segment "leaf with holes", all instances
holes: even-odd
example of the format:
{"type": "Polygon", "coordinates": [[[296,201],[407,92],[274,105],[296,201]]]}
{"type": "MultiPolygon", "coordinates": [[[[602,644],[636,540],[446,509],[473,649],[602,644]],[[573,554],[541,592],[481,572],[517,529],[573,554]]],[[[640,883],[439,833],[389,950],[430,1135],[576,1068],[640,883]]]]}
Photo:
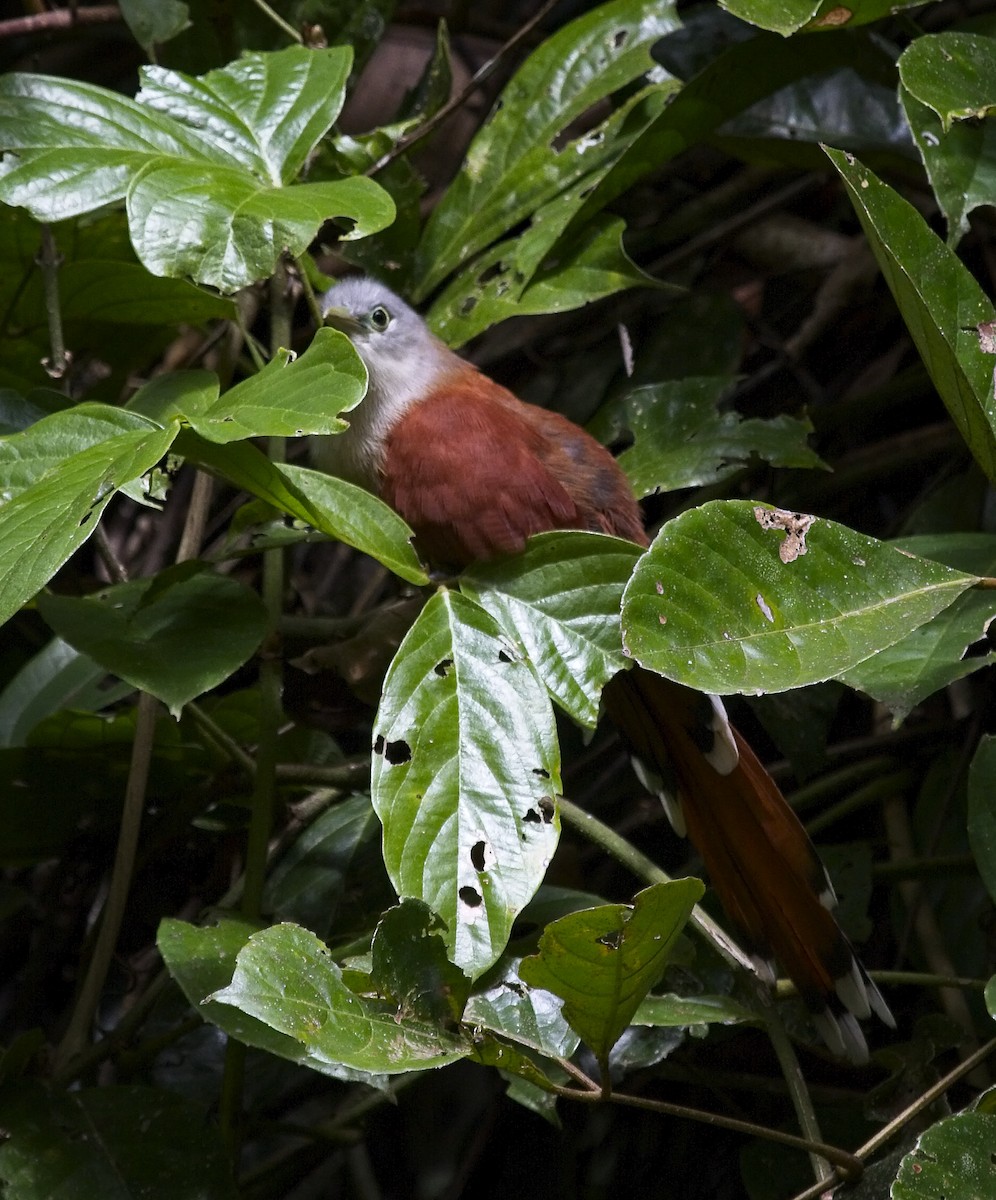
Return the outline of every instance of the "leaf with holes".
{"type": "Polygon", "coordinates": [[[581,532],[556,532],[531,538],[525,552],[510,559],[474,565],[461,577],[461,589],[495,617],[509,638],[517,640],[555,700],[577,721],[591,727],[597,724],[601,686],[628,663],[622,649],[619,619],[622,592],[641,551],[634,544],[600,534],[581,532]]]}
{"type": "Polygon", "coordinates": [[[672,948],[705,888],[700,879],[688,878],[654,885],[637,894],[632,905],[611,904],[571,914],[549,924],[539,942],[539,954],[523,960],[518,973],[527,984],[551,991],[563,1000],[563,1016],[604,1065],[612,1048],[667,965],[672,948]]]}
{"type": "Polygon", "coordinates": [[[623,642],[638,662],[674,680],[711,693],[782,691],[841,675],[937,615],[976,582],[976,577],[914,556],[832,522],[740,501],[713,501],[667,522],[637,566],[623,596],[623,642]]]}
{"type": "Polygon", "coordinates": [[[388,673],[374,730],[372,798],[384,828],[384,859],[399,896],[421,898],[445,923],[447,944],[452,960],[474,979],[488,969],[504,951],[514,920],[541,882],[560,836],[556,797],[560,791],[559,758],[555,721],[547,694],[528,662],[483,609],[459,594],[442,588],[431,598],[402,643],[388,673]]]}

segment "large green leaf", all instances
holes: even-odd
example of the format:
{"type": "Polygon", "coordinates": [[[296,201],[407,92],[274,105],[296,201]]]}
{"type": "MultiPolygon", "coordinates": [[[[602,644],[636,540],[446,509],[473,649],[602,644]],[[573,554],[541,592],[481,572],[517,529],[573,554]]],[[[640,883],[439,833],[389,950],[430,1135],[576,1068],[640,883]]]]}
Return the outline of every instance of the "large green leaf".
{"type": "Polygon", "coordinates": [[[622,651],[619,618],[622,592],[640,552],[636,545],[600,534],[569,532],[538,535],[530,540],[524,553],[513,558],[474,565],[461,577],[461,588],[492,615],[508,636],[517,641],[555,700],[578,722],[593,727],[598,721],[600,688],[628,662],[622,651]]]}
{"type": "MultiPolygon", "coordinates": [[[[596,178],[620,153],[618,138],[605,135],[608,121],[560,145],[571,124],[607,96],[627,86],[655,66],[649,52],[655,42],[679,26],[671,4],[653,0],[613,0],[563,27],[545,40],[505,87],[501,102],[469,147],[463,168],[431,215],[418,250],[415,277],[419,286],[418,297],[424,297],[461,264],[530,216],[535,223],[543,219],[542,206],[584,179],[596,178]]],[[[655,85],[663,91],[673,90],[675,82],[655,85]]]]}
{"type": "Polygon", "coordinates": [[[899,58],[898,65],[903,86],[918,100],[932,109],[941,120],[946,131],[954,121],[985,118],[996,106],[996,39],[971,32],[948,31],[915,38],[899,58]]]}
{"type": "Polygon", "coordinates": [[[43,76],[12,74],[0,79],[0,146],[5,152],[0,201],[27,208],[39,220],[60,220],[126,198],[131,239],[141,261],[153,274],[190,277],[229,293],[271,273],[284,248],[301,253],[326,219],[345,217],[353,224],[348,236],[359,237],[385,227],[393,219],[394,205],[380,186],[365,178],[295,185],[291,182],[340,110],[352,56],[348,46],[309,51],[297,46],[271,54],[253,54],[198,78],[152,66],[142,70],[143,86],[135,102],[96,86],[43,76]]]}
{"type": "Polygon", "coordinates": [[[886,18],[900,9],[917,5],[919,0],[850,0],[846,6],[839,4],[837,0],[721,0],[725,9],[744,20],[760,27],[787,36],[806,28],[818,28],[834,29],[844,26],[862,25],[886,18]]]}
{"type": "Polygon", "coordinates": [[[432,1023],[445,1025],[461,1019],[471,984],[465,974],[447,958],[445,943],[440,935],[442,921],[421,900],[407,899],[384,913],[376,929],[371,946],[371,982],[380,995],[392,998],[404,1013],[432,1023]]]}
{"type": "Polygon", "coordinates": [[[488,978],[487,986],[470,997],[464,1015],[464,1022],[476,1029],[483,1029],[552,1058],[570,1058],[577,1048],[579,1037],[563,1016],[561,1001],[552,993],[543,988],[524,985],[518,973],[520,960],[506,958],[488,978]]]}
{"type": "MultiPolygon", "coordinates": [[[[941,688],[996,661],[996,654],[966,654],[969,647],[982,641],[996,610],[996,596],[988,589],[969,589],[931,620],[842,675],[842,681],[865,692],[890,708],[896,722],[902,721],[915,706],[941,688]]],[[[996,537],[990,534],[942,534],[905,538],[893,543],[896,548],[982,577],[996,574],[996,537]]]]}
{"type": "Polygon", "coordinates": [[[991,120],[955,123],[945,130],[941,120],[932,110],[901,87],[899,93],[909,124],[939,205],[948,224],[947,243],[953,247],[969,229],[968,216],[977,207],[996,202],[996,124],[991,120]]]}
{"type": "Polygon", "coordinates": [[[603,1063],[646,995],[662,975],[675,942],[705,888],[699,879],[689,878],[654,885],[637,894],[632,907],[615,903],[571,914],[549,924],[539,942],[539,954],[523,960],[518,970],[525,983],[551,991],[563,999],[563,1016],[603,1063]]]}
{"type": "Polygon", "coordinates": [[[996,1192],[996,1114],[989,1112],[965,1112],[939,1120],[920,1136],[914,1149],[904,1157],[890,1194],[894,1200],[979,1200],[996,1192]]]}
{"type": "Polygon", "coordinates": [[[994,321],[996,310],[967,269],[927,225],[917,211],[852,156],[833,150],[825,151],[840,173],[880,266],[934,384],[971,451],[990,479],[996,479],[996,403],[993,396],[993,357],[984,353],[979,343],[979,326],[994,321]]]}
{"type": "Polygon", "coordinates": [[[449,1033],[411,1017],[396,1005],[359,996],[346,987],[324,944],[312,932],[285,923],[253,934],[239,952],[231,984],[210,996],[211,1003],[234,1007],[297,1043],[315,1063],[338,1065],[373,1074],[392,1074],[441,1066],[465,1056],[470,1047],[449,1033]]]}
{"type": "Polygon", "coordinates": [[[0,507],[0,623],[4,622],[27,600],[40,590],[97,526],[99,516],[115,491],[150,470],[165,455],[175,437],[175,429],[150,428],[146,421],[141,428],[106,438],[56,463],[0,507]]]}
{"type": "Polygon", "coordinates": [[[975,582],[975,577],[911,555],[832,522],[752,505],[746,501],[715,501],[666,523],[627,584],[623,605],[623,641],[637,662],[678,681],[712,693],[781,691],[837,676],[893,643],[940,612],[975,582]]]}
{"type": "Polygon", "coordinates": [[[176,717],[186,702],[217,686],[243,665],[259,646],[267,630],[266,610],[257,594],[233,579],[210,573],[194,562],[167,568],[158,575],[113,586],[85,598],[55,595],[41,595],[37,601],[43,616],[58,635],[112,673],[163,701],[176,717]]]}
{"type": "Polygon", "coordinates": [[[432,597],[402,643],[388,673],[376,722],[372,782],[373,803],[384,826],[384,860],[399,895],[423,899],[444,921],[452,960],[474,979],[491,966],[505,949],[514,919],[539,886],[557,843],[560,825],[555,803],[560,786],[556,730],[548,697],[528,662],[487,613],[462,595],[442,589],[432,597]]]}
{"type": "Polygon", "coordinates": [[[807,421],[783,415],[769,420],[741,418],[735,411],[722,411],[716,407],[733,383],[729,378],[712,376],[669,381],[633,390],[621,402],[634,443],[621,453],[618,460],[639,496],[717,482],[742,469],[754,455],[776,466],[810,468],[824,466],[820,457],[806,445],[813,426],[807,421]]]}
{"type": "Polygon", "coordinates": [[[0,1180],[6,1200],[83,1200],[95,1196],[107,1200],[177,1200],[182,1197],[209,1197],[213,1200],[234,1200],[238,1196],[219,1133],[204,1117],[203,1109],[177,1094],[157,1088],[119,1085],[83,1088],[71,1091],[49,1091],[37,1083],[17,1079],[0,1088],[0,1120],[6,1137],[0,1151],[0,1180]]]}

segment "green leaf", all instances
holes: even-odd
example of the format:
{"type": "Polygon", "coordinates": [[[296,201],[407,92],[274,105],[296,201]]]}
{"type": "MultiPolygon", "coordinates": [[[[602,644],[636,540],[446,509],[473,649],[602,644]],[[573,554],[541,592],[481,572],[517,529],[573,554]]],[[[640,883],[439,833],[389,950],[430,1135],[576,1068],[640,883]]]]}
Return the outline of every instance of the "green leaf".
{"type": "Polygon", "coordinates": [[[533,228],[492,248],[477,260],[472,271],[462,272],[432,307],[428,317],[431,327],[452,346],[460,345],[482,331],[510,317],[571,311],[630,287],[641,286],[672,290],[640,270],[624,252],[622,241],[625,224],[620,218],[597,215],[576,237],[557,246],[556,253],[534,274],[536,267],[523,267],[523,261],[538,233],[545,247],[550,238],[546,210],[535,215],[533,228]]]}
{"type": "Polygon", "coordinates": [[[671,5],[654,0],[614,0],[562,27],[542,43],[503,90],[501,102],[470,145],[463,168],[432,213],[418,250],[415,275],[419,288],[416,299],[423,298],[460,265],[527,218],[538,219],[541,207],[584,178],[596,177],[619,152],[616,138],[605,139],[605,129],[599,125],[561,145],[559,141],[571,124],[599,102],[655,67],[649,52],[655,42],[679,26],[671,5]]]}
{"type": "Polygon", "coordinates": [[[941,120],[946,132],[954,121],[985,118],[996,106],[996,39],[971,32],[947,31],[915,38],[898,59],[898,68],[903,86],[918,100],[932,109],[941,120]]]}
{"type": "Polygon", "coordinates": [[[462,971],[447,959],[445,943],[439,932],[444,926],[438,917],[422,901],[409,899],[387,911],[378,924],[371,946],[371,982],[379,993],[396,1001],[404,1014],[437,1024],[452,1024],[462,1016],[471,983],[462,971]]]}
{"type": "Polygon", "coordinates": [[[249,659],[261,643],[267,628],[266,609],[257,595],[237,580],[211,573],[196,563],[185,563],[162,571],[158,575],[113,586],[86,598],[52,595],[39,596],[38,605],[43,617],[58,635],[112,673],[163,701],[176,717],[185,703],[223,682],[249,659]]]}
{"type": "Polygon", "coordinates": [[[996,899],[996,737],[984,734],[973,758],[968,777],[968,831],[970,846],[980,874],[992,898],[996,899]]]}
{"type": "Polygon", "coordinates": [[[715,483],[743,469],[754,455],[776,466],[810,468],[826,466],[805,442],[812,429],[811,422],[782,415],[771,420],[745,419],[732,411],[719,411],[717,405],[734,381],[724,377],[703,377],[675,380],[635,389],[621,403],[635,443],[621,453],[618,460],[639,496],[715,483]]]}
{"type": "Polygon", "coordinates": [[[212,995],[229,985],[237,966],[237,956],[257,929],[254,925],[238,919],[227,917],[214,926],[202,928],[171,918],[164,919],[160,924],[157,936],[157,946],[169,971],[197,1013],[231,1037],[281,1058],[346,1081],[361,1080],[373,1086],[382,1086],[381,1073],[371,1073],[326,1060],[296,1039],[237,1007],[215,1001],[212,995]]]}
{"type": "Polygon", "coordinates": [[[722,0],[722,6],[728,11],[754,25],[787,36],[806,28],[819,29],[834,29],[865,24],[881,20],[906,7],[914,7],[918,0],[852,0],[845,6],[834,0],[722,0]]]}
{"type": "Polygon", "coordinates": [[[328,536],[344,542],[372,556],[401,578],[416,585],[428,583],[428,576],[411,546],[412,532],[404,521],[378,498],[359,487],[321,472],[286,464],[274,464],[254,446],[245,442],[220,446],[190,434],[181,434],[176,447],[185,457],[218,474],[282,511],[328,536]]]}
{"type": "Polygon", "coordinates": [[[356,995],[343,984],[340,970],[321,941],[307,930],[286,923],[255,933],[238,953],[236,969],[231,984],[208,997],[214,1003],[234,1007],[298,1043],[313,1060],[376,1074],[392,1074],[441,1066],[465,1056],[469,1048],[453,1036],[410,1017],[392,1005],[356,995]]]}
{"type": "Polygon", "coordinates": [[[249,54],[231,65],[196,78],[157,67],[144,68],[136,102],[95,86],[42,76],[13,73],[0,79],[0,143],[8,152],[0,181],[0,201],[27,208],[39,220],[61,220],[127,197],[130,236],[141,261],[153,274],[191,277],[229,293],[271,273],[284,248],[301,253],[326,219],[348,218],[353,238],[380,230],[393,219],[393,202],[377,184],[365,178],[290,185],[339,111],[353,54],[347,46],[315,51],[296,46],[271,54],[249,54]]]}
{"type": "Polygon", "coordinates": [[[118,702],[131,690],[128,684],[109,689],[103,686],[106,679],[105,669],[58,638],[53,638],[8,681],[0,694],[0,747],[23,745],[28,735],[38,722],[62,708],[97,710],[118,702]]]}
{"type": "Polygon", "coordinates": [[[500,1037],[509,1039],[546,1057],[569,1059],[577,1048],[580,1039],[563,1016],[559,999],[550,991],[523,983],[518,973],[520,959],[506,959],[500,964],[503,969],[489,975],[487,988],[470,996],[464,1015],[464,1023],[476,1029],[484,1029],[500,1037]]]}
{"type": "Polygon", "coordinates": [[[915,557],[830,521],[800,517],[743,501],[715,501],[666,523],[638,565],[623,597],[623,642],[638,662],[674,680],[711,693],[780,691],[835,677],[897,641],[941,611],[976,581],[974,577],[915,557]]]}
{"type": "Polygon", "coordinates": [[[563,1015],[591,1049],[602,1064],[652,986],[661,978],[674,944],[705,888],[700,880],[690,878],[654,885],[638,893],[632,905],[606,905],[566,916],[549,925],[540,940],[538,954],[522,961],[519,975],[528,984],[548,990],[563,998],[563,1015]]]}
{"type": "Polygon", "coordinates": [[[227,1154],[214,1124],[206,1121],[202,1109],[177,1094],[156,1088],[137,1086],[86,1087],[71,1091],[50,1091],[34,1081],[15,1080],[0,1089],[0,1120],[6,1136],[0,1151],[0,1183],[6,1200],[79,1200],[98,1196],[105,1200],[129,1200],[140,1195],[145,1200],[175,1200],[179,1197],[210,1196],[212,1200],[236,1200],[238,1192],[231,1177],[227,1154]]]}
{"type": "Polygon", "coordinates": [[[996,1113],[965,1112],[939,1120],[918,1138],[915,1149],[903,1159],[891,1191],[892,1200],[935,1200],[939,1197],[949,1200],[976,1200],[993,1194],[996,1189],[996,1113]]]}
{"type": "Polygon", "coordinates": [[[191,26],[188,4],[178,0],[120,0],[121,13],[132,34],[149,56],[154,52],[156,45],[169,41],[191,26]]]}
{"type": "MultiPolygon", "coordinates": [[[[936,691],[996,661],[994,653],[967,655],[968,647],[982,640],[996,611],[996,598],[989,589],[969,589],[939,614],[894,644],[841,675],[841,681],[870,695],[891,709],[895,723],[901,723],[913,708],[936,691]]],[[[996,574],[996,538],[987,534],[944,535],[905,538],[893,543],[896,548],[982,577],[996,574]]]]}
{"type": "Polygon", "coordinates": [[[144,421],[144,427],[112,436],[60,461],[0,507],[0,624],[45,585],[68,558],[94,532],[100,515],[115,491],[150,470],[168,451],[176,430],[149,429],[144,421]]]}
{"type": "Polygon", "coordinates": [[[474,979],[496,962],[507,944],[514,919],[539,886],[557,843],[560,825],[555,803],[560,785],[556,729],[548,697],[532,669],[488,614],[463,596],[442,588],[431,598],[399,648],[386,679],[375,729],[371,798],[384,827],[384,859],[398,894],[424,900],[445,922],[451,959],[474,979]]]}
{"type": "Polygon", "coordinates": [[[595,533],[561,532],[539,535],[530,539],[525,552],[510,559],[473,565],[461,578],[461,590],[490,613],[509,637],[517,641],[554,699],[579,723],[592,727],[597,723],[601,686],[628,663],[622,649],[619,619],[622,591],[641,552],[634,544],[595,533]]]}
{"type": "Polygon", "coordinates": [[[996,311],[967,269],[928,227],[916,210],[851,156],[828,148],[827,154],[841,175],[883,273],[934,384],[977,462],[991,479],[996,479],[996,405],[993,398],[993,358],[985,354],[979,344],[978,326],[995,320],[996,311]]]}
{"type": "Polygon", "coordinates": [[[299,436],[305,434],[330,434],[343,431],[349,425],[338,415],[355,407],[365,395],[367,379],[366,369],[348,338],[334,329],[323,328],[318,330],[306,351],[298,357],[284,350],[260,371],[198,410],[178,404],[179,412],[201,436],[211,441],[223,443],[259,436],[299,436]]]}
{"type": "Polygon", "coordinates": [[[632,1024],[656,1027],[682,1027],[717,1023],[726,1025],[757,1021],[757,1014],[728,996],[712,995],[679,996],[674,994],[648,996],[643,999],[632,1018],[632,1024]]]}
{"type": "Polygon", "coordinates": [[[977,207],[996,202],[996,123],[989,120],[978,122],[957,122],[946,131],[936,114],[901,87],[899,92],[908,122],[932,187],[948,226],[947,243],[953,247],[969,229],[968,216],[977,207]]]}

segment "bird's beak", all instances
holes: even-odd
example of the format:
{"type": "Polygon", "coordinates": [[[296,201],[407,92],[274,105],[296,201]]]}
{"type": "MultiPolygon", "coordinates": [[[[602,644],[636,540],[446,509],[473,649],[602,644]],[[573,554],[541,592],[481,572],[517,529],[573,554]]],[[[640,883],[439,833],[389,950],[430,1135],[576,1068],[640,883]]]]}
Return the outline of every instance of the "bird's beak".
{"type": "Polygon", "coordinates": [[[323,323],[342,332],[349,337],[362,331],[363,326],[347,309],[339,307],[331,307],[325,311],[323,323]]]}

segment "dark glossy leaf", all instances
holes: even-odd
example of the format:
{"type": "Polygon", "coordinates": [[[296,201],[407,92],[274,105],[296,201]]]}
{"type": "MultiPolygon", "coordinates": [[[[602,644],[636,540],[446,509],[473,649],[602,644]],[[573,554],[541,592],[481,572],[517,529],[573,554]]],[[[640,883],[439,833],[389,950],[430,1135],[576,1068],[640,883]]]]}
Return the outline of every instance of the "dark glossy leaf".
{"type": "Polygon", "coordinates": [[[647,994],[665,970],[672,947],[705,889],[701,881],[692,878],[657,884],[637,894],[632,905],[606,905],[566,916],[548,926],[540,941],[540,954],[523,960],[518,971],[525,983],[551,991],[563,999],[563,1015],[602,1063],[647,994]]]}
{"type": "Polygon", "coordinates": [[[780,691],[835,677],[897,641],[947,607],[974,582],[974,577],[916,557],[817,517],[793,533],[793,523],[800,516],[741,501],[710,502],[665,524],[628,584],[623,601],[623,641],[638,662],[679,682],[712,693],[780,691]]]}
{"type": "Polygon", "coordinates": [[[538,535],[529,541],[526,551],[512,559],[474,565],[461,578],[461,589],[490,613],[509,637],[518,642],[555,700],[578,722],[593,727],[597,722],[601,686],[628,663],[622,651],[619,617],[622,592],[640,552],[636,545],[599,534],[569,532],[538,535]]]}
{"type": "Polygon", "coordinates": [[[571,1058],[579,1043],[579,1037],[564,1018],[561,1001],[552,992],[525,984],[518,975],[519,959],[503,961],[499,979],[489,975],[488,987],[470,997],[464,1016],[465,1023],[511,1040],[549,1058],[571,1058]]]}
{"type": "Polygon", "coordinates": [[[49,1091],[38,1084],[21,1080],[6,1085],[0,1092],[0,1120],[6,1136],[0,1151],[0,1182],[7,1200],[86,1200],[98,1196],[106,1200],[177,1200],[184,1197],[209,1197],[213,1200],[235,1200],[238,1194],[228,1167],[228,1157],[216,1129],[206,1121],[202,1110],[175,1093],[142,1086],[85,1087],[74,1091],[49,1091]]]}
{"type": "Polygon", "coordinates": [[[968,788],[968,832],[970,845],[981,877],[985,883],[991,897],[996,901],[996,737],[987,734],[981,740],[973,758],[969,773],[968,788]]]}
{"type": "Polygon", "coordinates": [[[190,26],[189,5],[181,0],[121,0],[120,6],[122,15],[136,40],[149,55],[157,44],[167,42],[190,26]]]}
{"type": "Polygon", "coordinates": [[[448,960],[445,943],[441,935],[444,927],[439,918],[420,900],[408,899],[385,912],[378,925],[371,947],[371,982],[379,993],[394,1000],[403,1014],[436,1024],[454,1025],[462,1016],[470,988],[470,982],[465,974],[448,960]]]}
{"type": "Polygon", "coordinates": [[[455,1037],[410,1017],[393,1005],[356,995],[345,986],[340,972],[323,943],[308,931],[286,923],[253,934],[239,953],[231,984],[210,996],[211,1002],[236,1008],[294,1041],[312,1060],[377,1074],[392,1074],[441,1066],[465,1056],[468,1048],[455,1037]]]}
{"type": "Polygon", "coordinates": [[[842,176],[875,255],[932,380],[973,455],[991,480],[996,478],[996,433],[993,426],[993,357],[980,349],[978,326],[996,319],[996,310],[968,271],[947,246],[932,232],[916,210],[854,158],[832,149],[826,152],[842,176]]]}
{"type": "Polygon", "coordinates": [[[163,701],[176,717],[184,704],[221,683],[245,663],[261,644],[267,628],[266,610],[258,595],[236,580],[205,571],[196,563],[187,563],[167,569],[156,576],[116,585],[86,598],[52,595],[39,596],[38,604],[43,616],[58,635],[110,672],[163,701]]]}
{"type": "Polygon", "coordinates": [[[776,466],[810,468],[826,466],[806,442],[813,429],[810,421],[783,416],[767,420],[742,418],[736,412],[719,410],[717,406],[733,382],[725,377],[703,377],[676,380],[636,389],[627,395],[621,405],[635,442],[620,454],[619,461],[639,496],[717,482],[739,471],[755,456],[776,466]]]}
{"type": "Polygon", "coordinates": [[[697,995],[688,997],[669,994],[648,996],[643,999],[632,1018],[632,1024],[660,1027],[685,1027],[698,1024],[734,1024],[757,1021],[756,1014],[730,997],[718,995],[697,995]]]}
{"type": "Polygon", "coordinates": [[[474,979],[491,966],[503,952],[515,918],[540,885],[558,840],[559,752],[550,701],[532,668],[486,612],[461,595],[441,589],[430,600],[404,640],[387,675],[375,727],[372,785],[373,804],[384,826],[384,860],[399,895],[420,898],[446,923],[446,937],[452,960],[474,979]]]}

